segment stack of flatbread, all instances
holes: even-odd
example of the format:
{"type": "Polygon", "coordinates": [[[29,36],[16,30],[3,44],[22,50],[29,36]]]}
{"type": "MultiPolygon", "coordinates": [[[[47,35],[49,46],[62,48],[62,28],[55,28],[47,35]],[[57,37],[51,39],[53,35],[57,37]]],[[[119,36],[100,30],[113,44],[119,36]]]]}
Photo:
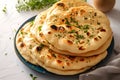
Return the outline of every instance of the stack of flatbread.
{"type": "Polygon", "coordinates": [[[80,0],[61,0],[53,5],[53,6],[37,15],[34,21],[33,22],[29,22],[22,27],[19,31],[16,38],[16,42],[17,48],[22,56],[28,61],[32,63],[33,64],[38,65],[44,68],[48,71],[56,74],[63,75],[72,75],[80,73],[85,71],[89,69],[98,63],[102,60],[107,56],[107,49],[109,46],[111,42],[112,38],[112,32],[111,30],[109,21],[107,17],[101,12],[95,9],[87,3],[80,0]]]}

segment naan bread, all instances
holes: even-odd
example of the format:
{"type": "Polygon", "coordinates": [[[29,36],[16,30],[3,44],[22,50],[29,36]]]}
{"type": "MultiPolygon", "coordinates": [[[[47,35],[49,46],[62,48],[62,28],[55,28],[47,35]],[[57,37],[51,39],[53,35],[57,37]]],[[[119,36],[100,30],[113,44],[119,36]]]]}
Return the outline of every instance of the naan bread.
{"type": "Polygon", "coordinates": [[[37,66],[37,64],[34,59],[33,53],[31,51],[34,46],[39,44],[35,39],[34,37],[30,37],[32,36],[30,32],[30,28],[32,27],[32,22],[28,22],[30,23],[25,24],[19,31],[16,37],[16,46],[18,50],[25,60],[33,64],[36,64],[37,66]]]}
{"type": "Polygon", "coordinates": [[[27,61],[40,66],[53,73],[63,75],[72,75],[80,73],[87,70],[98,63],[102,60],[107,56],[107,51],[105,51],[98,55],[87,57],[79,57],[64,55],[59,54],[49,49],[49,47],[43,45],[39,42],[38,42],[36,38],[31,34],[30,29],[32,27],[32,23],[28,23],[22,28],[21,28],[17,35],[16,40],[16,42],[17,48],[20,53],[27,61]]]}
{"type": "Polygon", "coordinates": [[[42,36],[43,34],[41,32],[41,28],[43,24],[45,19],[46,19],[47,12],[50,10],[48,9],[42,12],[37,15],[34,21],[34,23],[30,30],[30,33],[31,31],[32,35],[34,35],[34,36],[38,41],[43,43],[44,45],[48,45],[48,43],[44,36],[42,36]]]}
{"type": "Polygon", "coordinates": [[[111,30],[109,21],[105,15],[99,11],[95,9],[88,4],[79,0],[61,0],[53,5],[52,7],[42,12],[36,17],[34,22],[30,22],[24,25],[19,31],[16,37],[16,45],[18,50],[25,60],[31,63],[42,67],[48,71],[56,74],[63,75],[72,75],[84,72],[92,67],[97,64],[107,56],[107,51],[106,51],[110,44],[112,39],[112,32],[111,30]]]}
{"type": "Polygon", "coordinates": [[[69,55],[76,56],[91,56],[99,54],[106,50],[109,46],[111,42],[112,38],[112,35],[110,36],[108,40],[103,44],[105,45],[103,45],[99,48],[96,50],[90,51],[83,54],[74,54],[76,53],[72,54],[72,52],[70,55],[70,52],[62,50],[60,50],[56,48],[53,46],[51,46],[45,38],[43,34],[39,29],[39,26],[42,26],[46,17],[48,10],[46,10],[42,12],[38,15],[37,16],[35,19],[33,27],[32,26],[31,31],[34,35],[38,41],[47,46],[48,46],[53,50],[58,53],[69,55]]]}
{"type": "Polygon", "coordinates": [[[62,54],[64,54],[74,56],[87,56],[85,57],[90,56],[101,54],[103,51],[107,50],[108,46],[109,47],[112,40],[112,36],[110,36],[110,38],[103,44],[105,45],[103,45],[99,48],[96,50],[90,51],[85,53],[79,54],[71,53],[70,55],[70,52],[66,51],[59,50],[52,46],[50,46],[50,50],[51,49],[56,52],[62,54]]]}
{"type": "MultiPolygon", "coordinates": [[[[38,42],[39,41],[46,45],[49,45],[48,41],[47,41],[43,35],[43,32],[42,34],[41,29],[46,18],[47,14],[50,15],[50,13],[50,12],[54,10],[54,8],[55,7],[58,6],[56,5],[52,5],[55,6],[53,7],[51,7],[48,9],[44,11],[39,13],[36,17],[32,28],[31,27],[31,32],[36,38],[37,40],[38,38],[38,42]],[[48,13],[48,12],[49,12],[49,13],[48,13]]],[[[73,7],[76,6],[85,6],[83,5],[88,6],[92,7],[86,3],[82,0],[71,0],[69,3],[69,0],[62,0],[58,2],[62,3],[62,2],[66,3],[67,8],[73,7]]],[[[57,9],[62,10],[60,8],[57,9]]]]}
{"type": "Polygon", "coordinates": [[[39,49],[39,46],[35,46],[37,47],[34,47],[33,51],[34,55],[35,56],[38,63],[39,65],[39,61],[41,64],[41,62],[46,66],[61,70],[73,70],[80,69],[85,67],[89,67],[87,66],[91,67],[98,63],[99,62],[106,57],[107,53],[107,51],[105,51],[98,55],[87,57],[79,57],[64,55],[58,54],[55,52],[54,52],[47,47],[43,47],[41,50],[37,50],[39,49]]]}
{"type": "Polygon", "coordinates": [[[58,75],[73,75],[81,73],[91,68],[92,67],[87,67],[77,70],[60,70],[50,67],[46,66],[41,62],[39,62],[39,66],[40,65],[48,71],[58,75]]]}
{"type": "MultiPolygon", "coordinates": [[[[52,8],[48,11],[46,18],[41,29],[41,31],[46,39],[50,45],[57,49],[61,51],[69,52],[71,52],[66,55],[72,55],[77,56],[82,54],[83,53],[87,53],[87,52],[96,50],[100,48],[109,38],[112,34],[111,27],[110,29],[110,24],[108,18],[101,12],[89,6],[84,5],[84,6],[74,7],[66,8],[66,3],[62,2],[63,3],[59,2],[55,4],[55,8],[53,4],[53,11],[52,8]]],[[[53,50],[55,49],[50,48],[53,50]]],[[[75,3],[71,4],[74,5],[74,4],[75,3]]]]}

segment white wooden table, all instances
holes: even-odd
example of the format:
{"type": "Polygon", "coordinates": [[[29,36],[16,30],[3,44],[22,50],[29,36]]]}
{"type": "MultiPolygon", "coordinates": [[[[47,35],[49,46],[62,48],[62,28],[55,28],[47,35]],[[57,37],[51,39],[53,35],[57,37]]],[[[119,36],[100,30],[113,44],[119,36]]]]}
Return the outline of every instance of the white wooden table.
{"type": "MultiPolygon", "coordinates": [[[[47,75],[46,74],[38,73],[32,70],[27,67],[20,61],[16,55],[15,51],[14,50],[14,43],[13,45],[14,40],[14,36],[16,32],[16,31],[23,22],[29,18],[33,16],[38,14],[41,11],[26,12],[18,13],[16,10],[15,5],[17,0],[0,0],[0,80],[32,80],[32,77],[31,79],[30,74],[33,74],[33,76],[39,77],[35,80],[77,80],[79,79],[78,76],[71,77],[69,76],[66,77],[66,76],[47,75]],[[7,9],[7,13],[2,12],[2,10],[5,5],[6,5],[7,9]]],[[[109,18],[111,23],[111,27],[113,30],[115,41],[115,47],[119,52],[120,50],[120,41],[119,43],[120,37],[120,0],[116,0],[116,4],[114,8],[111,12],[107,13],[107,15],[109,18]]],[[[92,4],[92,0],[88,0],[89,3],[92,4]]]]}

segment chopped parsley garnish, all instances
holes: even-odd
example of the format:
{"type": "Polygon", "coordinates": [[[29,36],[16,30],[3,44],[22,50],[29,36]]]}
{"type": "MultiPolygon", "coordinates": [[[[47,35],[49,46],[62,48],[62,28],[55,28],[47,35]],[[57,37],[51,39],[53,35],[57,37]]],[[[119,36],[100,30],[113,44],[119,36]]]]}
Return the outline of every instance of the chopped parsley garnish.
{"type": "Polygon", "coordinates": [[[67,33],[75,33],[77,31],[74,30],[72,30],[67,33]]]}
{"type": "Polygon", "coordinates": [[[77,28],[82,29],[83,26],[81,25],[76,26],[77,28]]]}
{"type": "Polygon", "coordinates": [[[57,34],[55,34],[55,37],[61,38],[62,36],[63,35],[57,34]]]}
{"type": "Polygon", "coordinates": [[[70,23],[67,18],[65,18],[66,22],[64,23],[70,26],[70,23]]]}
{"type": "Polygon", "coordinates": [[[41,31],[42,26],[40,26],[39,25],[38,30],[41,31]]]}
{"type": "Polygon", "coordinates": [[[93,38],[94,36],[95,35],[90,35],[90,38],[93,38]]]}
{"type": "Polygon", "coordinates": [[[70,18],[71,22],[76,23],[74,24],[79,25],[78,22],[79,21],[77,21],[71,17],[70,18]]]}
{"type": "Polygon", "coordinates": [[[21,30],[20,32],[21,36],[23,33],[21,30]]]}
{"type": "Polygon", "coordinates": [[[7,13],[7,9],[5,5],[2,10],[4,13],[7,13]]]}
{"type": "Polygon", "coordinates": [[[35,24],[34,23],[34,19],[32,22],[31,20],[31,25],[35,24]]]}
{"type": "Polygon", "coordinates": [[[36,80],[38,78],[32,75],[34,74],[30,74],[30,78],[31,76],[32,80],[36,80]]]}
{"type": "Polygon", "coordinates": [[[83,28],[83,30],[88,30],[89,29],[89,25],[84,25],[83,28]]]}
{"type": "Polygon", "coordinates": [[[76,35],[76,39],[79,39],[77,40],[81,39],[85,39],[86,38],[82,35],[76,35]]]}
{"type": "Polygon", "coordinates": [[[30,44],[29,49],[32,49],[32,45],[31,46],[30,44]]]}
{"type": "Polygon", "coordinates": [[[42,8],[50,6],[56,2],[60,0],[18,0],[16,6],[17,11],[19,12],[24,11],[37,10],[42,9],[42,8]]]}

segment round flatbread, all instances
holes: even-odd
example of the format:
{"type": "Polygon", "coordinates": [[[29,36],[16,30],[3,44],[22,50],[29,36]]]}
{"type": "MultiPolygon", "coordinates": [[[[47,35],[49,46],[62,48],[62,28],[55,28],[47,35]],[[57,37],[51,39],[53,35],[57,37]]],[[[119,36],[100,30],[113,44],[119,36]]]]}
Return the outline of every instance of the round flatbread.
{"type": "Polygon", "coordinates": [[[112,38],[112,35],[110,36],[108,40],[103,44],[105,45],[103,45],[99,48],[97,50],[93,50],[85,53],[83,54],[75,54],[77,53],[72,54],[72,52],[70,55],[70,52],[62,50],[60,50],[49,44],[47,40],[45,38],[42,32],[41,31],[41,27],[39,29],[39,25],[40,26],[42,26],[46,17],[48,10],[42,12],[38,15],[37,16],[35,19],[33,27],[31,29],[32,34],[34,35],[39,42],[47,46],[48,46],[53,50],[58,53],[69,55],[76,56],[91,56],[99,54],[106,50],[109,46],[111,42],[112,38]]]}
{"type": "Polygon", "coordinates": [[[65,55],[59,54],[55,52],[50,49],[48,48],[50,47],[45,46],[38,41],[37,40],[31,33],[30,30],[31,26],[32,28],[32,23],[27,23],[24,27],[20,29],[17,35],[16,40],[16,44],[17,48],[22,56],[27,60],[25,61],[27,61],[40,66],[53,73],[63,75],[72,75],[80,73],[84,71],[85,71],[98,63],[106,57],[107,53],[107,51],[102,52],[101,54],[88,57],[78,57],[65,55]]]}
{"type": "MultiPolygon", "coordinates": [[[[109,47],[112,40],[112,36],[110,36],[108,40],[99,48],[97,50],[93,50],[85,53],[79,54],[71,53],[70,55],[70,52],[66,51],[59,50],[52,46],[48,46],[51,47],[49,48],[56,52],[62,54],[64,54],[74,56],[87,56],[85,57],[90,56],[91,56],[99,54],[106,50],[107,50],[108,46],[109,47]]],[[[44,38],[43,37],[43,39],[44,39],[44,38]]]]}
{"type": "MultiPolygon", "coordinates": [[[[50,14],[48,15],[47,13],[47,16],[41,29],[41,31],[43,34],[45,38],[51,46],[55,47],[57,49],[62,51],[69,52],[67,55],[73,55],[75,54],[77,56],[83,53],[85,53],[91,51],[96,50],[102,46],[109,38],[112,34],[111,27],[110,29],[110,24],[108,18],[101,12],[91,7],[87,6],[72,7],[68,9],[65,11],[63,10],[62,12],[61,10],[57,11],[57,5],[53,11],[50,10],[50,14]]],[[[63,4],[65,4],[64,2],[63,4]]]]}
{"type": "MultiPolygon", "coordinates": [[[[53,6],[55,7],[50,7],[50,8],[44,11],[39,13],[36,17],[32,28],[31,29],[31,33],[35,36],[37,40],[41,42],[45,45],[49,45],[48,41],[46,40],[42,32],[41,33],[41,29],[45,20],[48,14],[49,16],[52,10],[53,11],[55,8],[56,7],[59,5],[59,6],[63,4],[61,3],[65,3],[66,7],[64,8],[68,8],[64,10],[66,10],[71,7],[78,6],[88,6],[92,7],[86,3],[82,0],[70,0],[72,1],[66,0],[62,0],[60,1],[54,5],[53,6]]],[[[56,8],[61,11],[62,11],[61,8],[56,8]]]]}
{"type": "Polygon", "coordinates": [[[16,46],[18,50],[25,60],[33,64],[37,65],[37,64],[34,59],[33,52],[32,54],[31,50],[34,46],[39,44],[35,39],[34,37],[30,37],[33,35],[30,33],[30,28],[32,27],[33,23],[31,22],[27,23],[26,23],[19,31],[16,37],[16,46]]]}

